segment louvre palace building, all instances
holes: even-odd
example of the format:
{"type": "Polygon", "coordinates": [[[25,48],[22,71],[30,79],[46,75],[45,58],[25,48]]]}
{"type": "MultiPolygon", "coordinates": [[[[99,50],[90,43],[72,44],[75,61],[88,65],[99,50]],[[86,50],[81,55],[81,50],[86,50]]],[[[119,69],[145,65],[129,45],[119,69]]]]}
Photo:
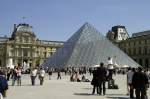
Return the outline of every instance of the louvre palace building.
{"type": "MultiPolygon", "coordinates": [[[[37,66],[41,64],[46,60],[52,56],[58,49],[63,47],[65,42],[61,41],[55,41],[43,40],[39,40],[33,30],[32,26],[28,25],[30,24],[22,23],[24,24],[14,24],[14,28],[10,37],[5,36],[1,37],[0,38],[0,67],[22,66],[30,67],[33,66],[37,66]]],[[[130,37],[125,27],[126,26],[122,26],[118,25],[119,26],[113,26],[111,30],[110,29],[106,35],[107,38],[115,44],[129,56],[138,63],[142,66],[146,67],[150,67],[150,31],[145,31],[132,34],[132,36],[130,37]]]]}
{"type": "Polygon", "coordinates": [[[30,67],[33,66],[33,67],[38,65],[42,63],[46,59],[55,53],[57,49],[61,47],[61,45],[62,47],[64,42],[58,41],[54,41],[40,40],[36,37],[36,33],[33,32],[32,26],[31,26],[28,24],[22,23],[24,24],[17,24],[19,25],[14,24],[14,28],[12,33],[11,36],[12,37],[0,37],[0,67],[11,66],[11,65],[16,66],[23,66],[25,65],[30,67]]]}
{"type": "Polygon", "coordinates": [[[134,60],[142,66],[147,68],[150,67],[150,30],[146,31],[139,32],[137,33],[133,33],[131,37],[129,37],[128,33],[125,27],[126,26],[114,26],[107,34],[107,38],[117,45],[119,47],[134,60]]]}

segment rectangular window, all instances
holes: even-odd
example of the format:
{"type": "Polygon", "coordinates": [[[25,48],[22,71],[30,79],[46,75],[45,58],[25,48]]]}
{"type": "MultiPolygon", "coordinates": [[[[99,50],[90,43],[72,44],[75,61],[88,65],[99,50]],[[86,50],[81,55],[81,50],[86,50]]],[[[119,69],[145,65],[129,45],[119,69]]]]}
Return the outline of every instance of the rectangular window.
{"type": "Polygon", "coordinates": [[[144,54],[147,54],[147,47],[144,47],[144,54]]]}
{"type": "Polygon", "coordinates": [[[133,49],[133,54],[136,55],[136,48],[133,49]]]}
{"type": "Polygon", "coordinates": [[[149,67],[149,59],[147,59],[149,58],[145,59],[145,67],[149,67]]]}
{"type": "Polygon", "coordinates": [[[143,54],[142,53],[141,47],[139,47],[139,55],[143,54]]]}
{"type": "Polygon", "coordinates": [[[47,56],[45,51],[44,54],[45,59],[47,56]]]}
{"type": "Polygon", "coordinates": [[[23,56],[27,57],[28,55],[28,54],[27,50],[24,50],[23,52],[23,56]]]}
{"type": "Polygon", "coordinates": [[[134,42],[134,47],[136,44],[136,42],[134,42]]]}
{"type": "Polygon", "coordinates": [[[142,59],[139,59],[139,63],[142,67],[143,64],[142,59]]]}

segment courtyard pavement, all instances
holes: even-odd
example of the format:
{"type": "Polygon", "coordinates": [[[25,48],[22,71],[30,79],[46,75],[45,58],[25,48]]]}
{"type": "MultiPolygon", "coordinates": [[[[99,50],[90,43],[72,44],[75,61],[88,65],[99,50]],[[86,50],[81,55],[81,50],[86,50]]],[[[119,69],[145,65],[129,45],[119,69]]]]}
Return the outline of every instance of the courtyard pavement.
{"type": "MultiPolygon", "coordinates": [[[[63,75],[61,80],[57,80],[56,74],[53,74],[52,79],[50,80],[48,79],[48,75],[46,75],[44,85],[42,86],[39,85],[39,80],[37,76],[36,80],[36,84],[35,86],[31,86],[30,76],[28,75],[23,75],[22,78],[22,86],[11,86],[11,80],[9,83],[9,89],[7,92],[7,97],[4,99],[129,99],[129,96],[125,94],[127,94],[126,77],[125,75],[118,75],[114,77],[115,79],[115,83],[118,84],[119,88],[120,89],[107,89],[106,94],[105,96],[101,96],[96,94],[94,95],[90,94],[92,93],[92,87],[90,83],[91,82],[70,82],[69,79],[71,77],[63,75]]],[[[86,75],[87,78],[91,80],[92,76],[86,75]]],[[[148,97],[150,97],[150,88],[148,91],[148,97]]],[[[107,86],[107,83],[106,84],[107,86]]]]}

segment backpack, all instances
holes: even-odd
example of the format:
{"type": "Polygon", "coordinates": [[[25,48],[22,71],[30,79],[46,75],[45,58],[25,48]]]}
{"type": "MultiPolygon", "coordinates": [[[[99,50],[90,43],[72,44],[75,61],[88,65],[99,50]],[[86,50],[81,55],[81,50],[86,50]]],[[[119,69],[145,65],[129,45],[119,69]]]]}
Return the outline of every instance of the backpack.
{"type": "Polygon", "coordinates": [[[3,92],[8,89],[8,84],[6,79],[2,76],[0,76],[0,92],[3,92]]]}

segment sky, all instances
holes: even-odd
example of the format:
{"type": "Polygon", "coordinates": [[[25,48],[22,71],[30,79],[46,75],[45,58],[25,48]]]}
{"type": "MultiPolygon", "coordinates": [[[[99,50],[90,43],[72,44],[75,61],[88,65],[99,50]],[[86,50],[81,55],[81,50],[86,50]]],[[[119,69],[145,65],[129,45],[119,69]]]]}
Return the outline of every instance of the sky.
{"type": "Polygon", "coordinates": [[[124,25],[130,35],[133,33],[139,32],[147,30],[150,30],[150,8],[149,3],[150,5],[150,0],[0,0],[0,36],[6,35],[10,37],[12,33],[14,24],[24,23],[24,22],[33,26],[33,30],[37,37],[41,40],[65,41],[71,37],[85,22],[87,22],[93,25],[98,31],[104,35],[110,30],[112,26],[119,25],[124,25]],[[25,17],[25,19],[22,18],[25,17]]]}

